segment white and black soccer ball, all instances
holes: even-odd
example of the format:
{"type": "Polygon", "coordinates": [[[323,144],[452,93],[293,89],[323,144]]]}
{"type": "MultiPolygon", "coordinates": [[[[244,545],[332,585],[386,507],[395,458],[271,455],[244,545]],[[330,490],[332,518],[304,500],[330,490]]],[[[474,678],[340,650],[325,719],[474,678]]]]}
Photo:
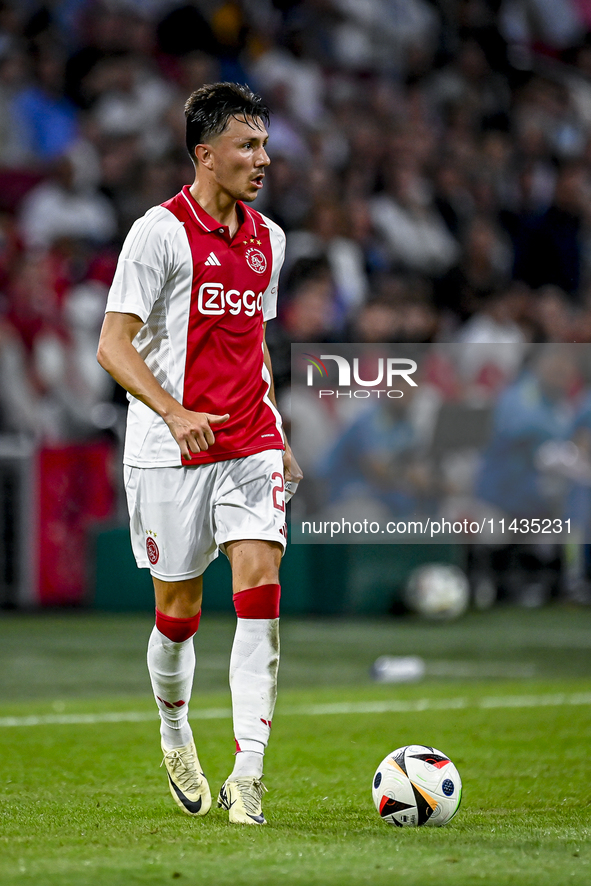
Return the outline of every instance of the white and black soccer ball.
{"type": "Polygon", "coordinates": [[[442,826],[448,824],[458,811],[462,794],[462,784],[458,770],[447,756],[433,747],[418,745],[410,745],[396,749],[380,763],[375,773],[372,786],[373,801],[382,820],[397,827],[442,826]]]}
{"type": "Polygon", "coordinates": [[[467,610],[470,599],[470,589],[468,580],[465,574],[459,567],[450,564],[430,563],[413,570],[409,577],[404,592],[404,600],[408,608],[428,619],[437,620],[451,620],[460,616],[467,610]]]}

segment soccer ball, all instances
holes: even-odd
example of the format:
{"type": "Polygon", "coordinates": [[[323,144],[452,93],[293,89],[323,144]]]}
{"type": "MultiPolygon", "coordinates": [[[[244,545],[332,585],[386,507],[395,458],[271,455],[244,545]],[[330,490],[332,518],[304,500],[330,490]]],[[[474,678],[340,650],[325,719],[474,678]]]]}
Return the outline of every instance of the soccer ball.
{"type": "Polygon", "coordinates": [[[446,825],[456,814],[460,805],[462,792],[461,778],[457,769],[447,756],[433,747],[418,745],[400,747],[387,756],[379,765],[374,776],[372,788],[372,797],[377,810],[383,821],[399,827],[416,827],[425,825],[435,827],[446,825]]]}
{"type": "Polygon", "coordinates": [[[458,617],[465,612],[469,604],[470,590],[468,579],[461,569],[456,566],[438,563],[429,563],[414,570],[409,577],[405,588],[404,599],[410,609],[427,618],[434,620],[450,620],[458,617]]]}

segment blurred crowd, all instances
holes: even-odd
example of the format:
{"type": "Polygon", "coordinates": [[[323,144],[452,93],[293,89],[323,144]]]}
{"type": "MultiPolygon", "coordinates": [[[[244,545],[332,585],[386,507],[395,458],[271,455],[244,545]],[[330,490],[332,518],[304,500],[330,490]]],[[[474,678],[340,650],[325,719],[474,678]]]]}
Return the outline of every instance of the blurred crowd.
{"type": "Polygon", "coordinates": [[[0,9],[0,431],[21,431],[47,441],[81,439],[117,424],[119,395],[95,361],[96,341],[121,242],[134,219],[193,179],[184,143],[183,101],[199,85],[220,79],[245,82],[263,95],[273,110],[269,148],[272,166],[256,206],[287,230],[287,252],[277,322],[269,325],[268,336],[279,388],[288,381],[290,342],[431,342],[510,343],[591,341],[591,0],[103,0],[1,0],[0,9]]]}
{"type": "MultiPolygon", "coordinates": [[[[494,523],[504,518],[507,527],[513,519],[569,519],[581,529],[570,539],[589,542],[591,521],[591,345],[551,343],[527,346],[496,343],[494,352],[481,344],[474,346],[433,344],[414,346],[333,345],[358,373],[366,387],[334,390],[330,378],[312,387],[297,381],[292,387],[292,440],[308,480],[293,507],[312,513],[337,506],[335,512],[342,516],[344,506],[359,519],[389,520],[430,517],[436,519],[480,521],[479,540],[501,542],[511,536],[494,523]],[[386,381],[376,383],[380,366],[393,357],[416,361],[416,387],[398,380],[400,390],[385,391],[386,381]]],[[[295,367],[307,356],[298,351],[295,367]]]]}
{"type": "Polygon", "coordinates": [[[308,354],[309,345],[296,346],[291,393],[291,440],[306,478],[291,507],[292,529],[305,544],[303,521],[312,521],[317,543],[387,543],[463,542],[469,546],[466,563],[474,600],[488,606],[499,596],[527,606],[539,606],[555,595],[576,603],[591,604],[591,581],[588,560],[591,525],[591,344],[478,343],[405,345],[335,344],[326,347],[327,354],[308,354]],[[415,361],[414,387],[399,379],[387,384],[383,366],[392,361],[415,361]],[[361,520],[376,526],[395,525],[398,535],[351,534],[351,524],[361,527],[361,520]],[[356,383],[338,387],[334,353],[353,367],[356,383]],[[327,534],[326,527],[339,526],[348,520],[348,536],[327,534]],[[321,377],[319,359],[328,373],[321,377]]]}

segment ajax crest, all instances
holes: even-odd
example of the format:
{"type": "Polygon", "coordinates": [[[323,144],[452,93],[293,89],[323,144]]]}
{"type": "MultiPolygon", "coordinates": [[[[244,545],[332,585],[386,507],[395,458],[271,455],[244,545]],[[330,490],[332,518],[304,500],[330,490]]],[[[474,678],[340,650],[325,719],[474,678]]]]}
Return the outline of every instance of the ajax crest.
{"type": "Polygon", "coordinates": [[[151,564],[154,565],[158,562],[159,556],[159,550],[156,542],[152,537],[148,537],[146,541],[146,547],[148,558],[151,564]]]}
{"type": "Polygon", "coordinates": [[[250,248],[245,253],[246,260],[250,268],[258,274],[263,274],[267,268],[267,261],[265,256],[260,249],[250,248]]]}

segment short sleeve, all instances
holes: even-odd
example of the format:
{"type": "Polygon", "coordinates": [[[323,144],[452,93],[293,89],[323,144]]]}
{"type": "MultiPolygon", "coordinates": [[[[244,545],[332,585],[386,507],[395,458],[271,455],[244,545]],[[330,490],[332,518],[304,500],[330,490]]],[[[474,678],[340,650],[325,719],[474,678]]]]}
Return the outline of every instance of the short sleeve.
{"type": "Polygon", "coordinates": [[[174,268],[174,241],[181,224],[170,212],[162,207],[156,207],[150,210],[133,224],[123,244],[112,285],[107,300],[106,311],[135,314],[145,323],[157,299],[174,268]]]}
{"type": "Polygon", "coordinates": [[[269,284],[263,294],[263,318],[264,322],[274,318],[277,314],[278,282],[285,255],[285,248],[286,240],[284,232],[276,223],[265,217],[265,223],[269,231],[271,249],[272,251],[272,269],[269,284]]]}

